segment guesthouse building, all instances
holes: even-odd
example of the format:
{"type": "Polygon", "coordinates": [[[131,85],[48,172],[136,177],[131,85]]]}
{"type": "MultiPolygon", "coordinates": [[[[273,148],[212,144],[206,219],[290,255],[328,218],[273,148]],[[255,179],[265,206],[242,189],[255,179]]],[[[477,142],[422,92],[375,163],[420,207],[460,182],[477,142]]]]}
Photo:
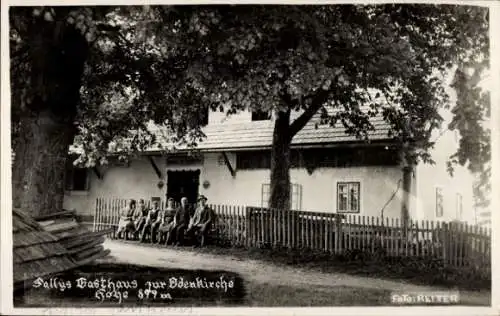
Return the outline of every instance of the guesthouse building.
{"type": "MultiPolygon", "coordinates": [[[[369,133],[370,142],[361,141],[345,133],[343,126],[322,124],[319,113],[293,138],[291,148],[291,207],[296,210],[339,213],[400,218],[403,203],[407,204],[410,218],[432,220],[457,220],[473,222],[472,191],[472,177],[466,169],[458,168],[452,177],[446,172],[446,161],[458,145],[458,135],[450,131],[435,131],[436,144],[431,154],[436,164],[418,164],[411,173],[409,201],[403,198],[403,171],[399,149],[388,136],[388,125],[380,118],[373,118],[374,130],[369,133]]],[[[75,209],[81,216],[92,216],[97,198],[140,198],[165,200],[168,196],[178,200],[185,195],[193,202],[199,193],[207,196],[210,204],[266,207],[270,188],[270,165],[272,137],[274,124],[272,116],[258,112],[242,112],[229,116],[215,111],[209,113],[207,125],[203,128],[206,138],[198,144],[198,155],[190,155],[189,151],[181,149],[167,155],[153,148],[127,163],[111,163],[107,166],[88,169],[70,168],[67,173],[67,188],[64,203],[65,209],[75,209]]]]}

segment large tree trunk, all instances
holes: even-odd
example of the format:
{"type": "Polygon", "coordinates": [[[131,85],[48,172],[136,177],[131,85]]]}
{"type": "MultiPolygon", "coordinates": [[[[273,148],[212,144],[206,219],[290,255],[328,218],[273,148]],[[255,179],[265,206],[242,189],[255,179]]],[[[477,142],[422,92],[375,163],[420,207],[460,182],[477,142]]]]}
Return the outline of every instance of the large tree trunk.
{"type": "Polygon", "coordinates": [[[22,117],[20,133],[15,143],[15,160],[13,166],[13,206],[20,208],[34,216],[51,213],[62,209],[64,194],[64,178],[68,149],[74,138],[74,129],[72,123],[59,123],[47,110],[33,117],[22,117]]]}
{"type": "Polygon", "coordinates": [[[290,146],[291,140],[289,126],[290,128],[290,110],[284,112],[277,111],[273,134],[273,141],[271,153],[271,179],[270,190],[269,207],[279,209],[286,210],[290,209],[290,176],[289,172],[290,166],[290,146]]]}
{"type": "MultiPolygon", "coordinates": [[[[32,37],[27,39],[29,43],[30,63],[29,83],[24,86],[16,87],[31,96],[31,101],[20,106],[22,114],[12,123],[20,128],[13,141],[15,155],[13,165],[13,207],[19,207],[33,216],[61,210],[64,196],[64,176],[69,147],[73,141],[75,133],[74,122],[76,116],[84,64],[87,57],[89,45],[81,33],[68,25],[45,23],[39,32],[31,31],[32,37]]],[[[12,73],[12,76],[24,75],[12,73]]]]}
{"type": "Polygon", "coordinates": [[[409,143],[405,142],[402,147],[401,154],[401,162],[403,178],[402,195],[401,216],[401,222],[405,232],[407,227],[409,227],[410,220],[411,198],[413,189],[412,187],[413,167],[413,163],[411,157],[409,156],[413,154],[413,150],[409,143]]]}
{"type": "Polygon", "coordinates": [[[403,176],[403,194],[401,210],[401,219],[402,227],[406,228],[408,226],[410,218],[411,196],[412,187],[411,189],[412,178],[412,169],[409,165],[402,168],[403,176]]]}
{"type": "Polygon", "coordinates": [[[322,90],[313,97],[311,104],[297,119],[290,123],[291,108],[296,106],[295,102],[285,93],[283,100],[289,110],[285,111],[276,111],[276,115],[273,136],[273,140],[271,152],[271,179],[269,205],[270,208],[284,209],[289,210],[291,205],[291,187],[289,170],[291,165],[290,158],[290,147],[293,137],[305,126],[324,103],[329,95],[328,91],[322,90]]]}

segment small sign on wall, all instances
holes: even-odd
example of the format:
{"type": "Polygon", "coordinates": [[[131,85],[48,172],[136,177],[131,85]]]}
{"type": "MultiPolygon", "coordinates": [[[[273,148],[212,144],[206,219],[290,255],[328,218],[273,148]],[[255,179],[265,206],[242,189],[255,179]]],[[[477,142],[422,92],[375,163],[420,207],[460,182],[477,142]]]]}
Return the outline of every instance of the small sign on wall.
{"type": "Polygon", "coordinates": [[[164,183],[161,179],[157,184],[157,186],[160,190],[161,189],[164,187],[164,183]]]}
{"type": "Polygon", "coordinates": [[[202,185],[203,185],[204,190],[205,189],[208,189],[210,186],[210,182],[207,180],[205,180],[202,185]]]}

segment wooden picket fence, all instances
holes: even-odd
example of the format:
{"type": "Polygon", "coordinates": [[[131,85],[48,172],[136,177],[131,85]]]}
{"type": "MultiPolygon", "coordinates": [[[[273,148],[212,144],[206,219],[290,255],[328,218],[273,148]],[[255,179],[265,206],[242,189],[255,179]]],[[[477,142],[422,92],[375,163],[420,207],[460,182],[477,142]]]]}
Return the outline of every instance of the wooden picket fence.
{"type": "MultiPolygon", "coordinates": [[[[208,205],[216,212],[215,239],[219,244],[236,247],[265,247],[269,248],[284,247],[291,249],[307,249],[328,252],[334,254],[341,254],[347,251],[359,251],[391,257],[410,257],[427,258],[438,261],[441,265],[477,269],[489,274],[491,270],[491,229],[462,223],[425,221],[411,221],[405,229],[399,219],[337,214],[333,213],[286,210],[277,210],[255,207],[219,205],[208,205]]],[[[94,231],[118,226],[119,212],[126,204],[126,199],[113,199],[97,198],[94,218],[94,231]]],[[[110,237],[115,238],[114,233],[110,233],[110,237]]],[[[163,201],[161,208],[166,207],[163,201]]]]}

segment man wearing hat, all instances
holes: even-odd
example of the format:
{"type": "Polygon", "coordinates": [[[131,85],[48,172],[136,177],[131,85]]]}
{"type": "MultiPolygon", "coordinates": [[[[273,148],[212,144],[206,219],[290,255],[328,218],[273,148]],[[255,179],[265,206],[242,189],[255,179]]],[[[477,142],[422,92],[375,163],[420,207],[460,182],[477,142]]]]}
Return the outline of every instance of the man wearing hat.
{"type": "Polygon", "coordinates": [[[213,210],[207,206],[207,198],[201,194],[198,198],[198,206],[191,220],[186,233],[192,240],[197,232],[201,237],[201,241],[200,246],[204,245],[207,234],[209,231],[213,222],[215,216],[213,210]]]}

